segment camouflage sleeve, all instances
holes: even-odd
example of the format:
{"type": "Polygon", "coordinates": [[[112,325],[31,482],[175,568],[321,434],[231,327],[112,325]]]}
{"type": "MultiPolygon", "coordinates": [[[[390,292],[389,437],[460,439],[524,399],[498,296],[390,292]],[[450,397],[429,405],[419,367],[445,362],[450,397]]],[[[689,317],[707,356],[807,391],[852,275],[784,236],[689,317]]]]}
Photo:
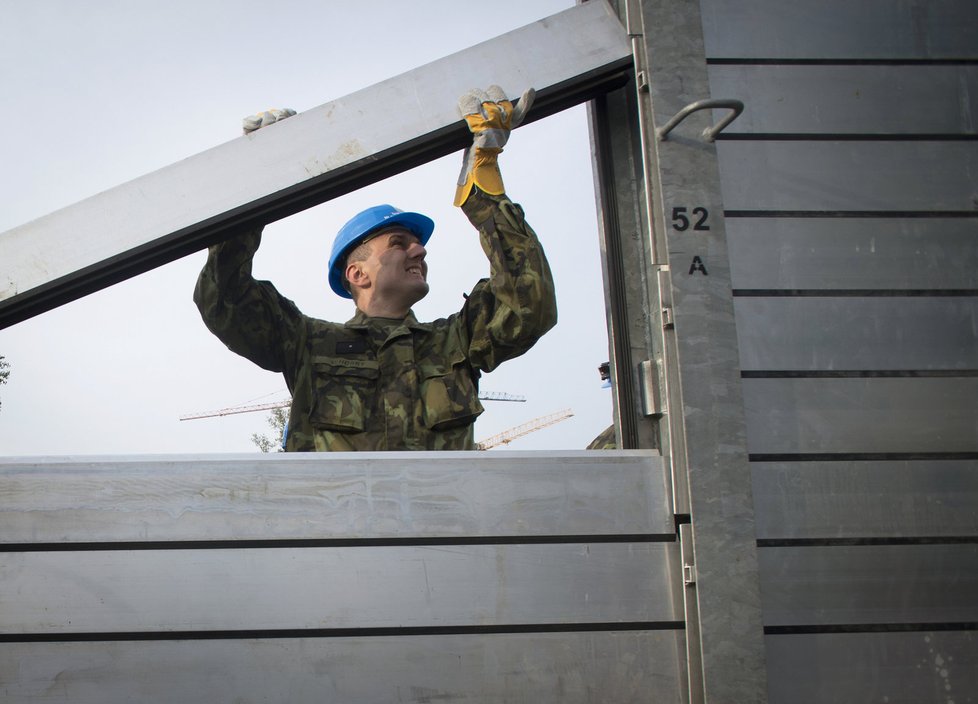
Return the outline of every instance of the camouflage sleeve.
{"type": "Polygon", "coordinates": [[[242,234],[210,248],[206,263],[198,278],[194,294],[194,300],[207,327],[231,350],[270,371],[287,373],[295,357],[295,350],[303,329],[303,316],[292,302],[281,295],[270,282],[255,280],[252,275],[252,260],[261,240],[261,228],[242,234]]]}
{"type": "Polygon", "coordinates": [[[479,230],[481,245],[490,262],[490,278],[479,282],[468,297],[463,312],[467,330],[470,364],[484,371],[491,371],[504,361],[519,356],[531,348],[557,321],[556,299],[551,271],[540,242],[526,221],[521,207],[504,196],[491,196],[475,188],[462,207],[470,222],[479,230]]]}

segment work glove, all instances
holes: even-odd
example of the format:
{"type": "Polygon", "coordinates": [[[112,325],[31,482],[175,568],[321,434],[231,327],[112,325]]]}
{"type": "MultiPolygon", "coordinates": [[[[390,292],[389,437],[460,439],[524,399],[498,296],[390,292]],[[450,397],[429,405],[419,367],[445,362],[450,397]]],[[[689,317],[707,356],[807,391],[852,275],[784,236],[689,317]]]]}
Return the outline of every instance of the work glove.
{"type": "Polygon", "coordinates": [[[287,109],[271,109],[243,118],[242,125],[244,134],[248,134],[261,128],[296,114],[296,110],[287,109]]]}
{"type": "Polygon", "coordinates": [[[503,195],[504,188],[497,161],[498,154],[502,152],[511,131],[521,124],[533,102],[535,91],[531,88],[522,95],[515,108],[498,85],[492,85],[485,91],[476,89],[468,92],[459,99],[458,109],[474,136],[472,146],[466,150],[453,204],[460,206],[465,202],[474,186],[491,195],[503,195]]]}

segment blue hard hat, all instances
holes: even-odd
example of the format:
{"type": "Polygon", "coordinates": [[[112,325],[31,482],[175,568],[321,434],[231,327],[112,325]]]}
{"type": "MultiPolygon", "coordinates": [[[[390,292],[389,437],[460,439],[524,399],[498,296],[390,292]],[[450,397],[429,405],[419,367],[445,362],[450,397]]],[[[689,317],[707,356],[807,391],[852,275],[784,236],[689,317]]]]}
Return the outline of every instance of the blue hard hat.
{"type": "Polygon", "coordinates": [[[340,229],[334,241],[328,265],[328,278],[331,289],[338,295],[351,300],[352,296],[343,285],[346,256],[370,235],[378,230],[396,226],[402,227],[417,236],[421,244],[425,245],[430,237],[434,228],[434,222],[428,217],[418,213],[403,211],[388,204],[384,204],[369,208],[357,214],[340,229]]]}

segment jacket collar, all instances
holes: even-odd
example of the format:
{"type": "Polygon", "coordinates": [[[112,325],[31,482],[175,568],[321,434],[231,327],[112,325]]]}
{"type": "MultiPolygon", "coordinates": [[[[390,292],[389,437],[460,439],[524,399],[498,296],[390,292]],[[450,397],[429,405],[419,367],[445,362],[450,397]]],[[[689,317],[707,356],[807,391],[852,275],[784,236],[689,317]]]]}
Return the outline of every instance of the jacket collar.
{"type": "MultiPolygon", "coordinates": [[[[419,323],[414,315],[413,310],[409,310],[402,322],[402,326],[409,330],[415,330],[428,332],[432,329],[430,323],[419,323]]],[[[358,329],[366,329],[371,318],[361,311],[357,309],[353,317],[345,323],[346,327],[358,329]]]]}

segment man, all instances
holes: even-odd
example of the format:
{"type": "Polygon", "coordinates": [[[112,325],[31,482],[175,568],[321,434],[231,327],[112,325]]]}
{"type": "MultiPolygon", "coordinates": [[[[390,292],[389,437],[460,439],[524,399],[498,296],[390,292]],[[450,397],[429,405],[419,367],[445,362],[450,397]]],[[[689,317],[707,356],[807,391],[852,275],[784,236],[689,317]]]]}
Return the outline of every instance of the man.
{"type": "MultiPolygon", "coordinates": [[[[474,135],[473,144],[466,152],[455,200],[479,232],[481,244],[490,264],[490,277],[477,283],[458,313],[429,323],[418,323],[410,308],[428,293],[425,246],[435,226],[428,217],[382,204],[352,217],[336,236],[329,264],[329,284],[336,294],[354,301],[357,313],[343,325],[307,317],[269,283],[257,281],[251,275],[252,259],[260,243],[260,228],[211,248],[193,296],[207,327],[232,350],[268,370],[281,372],[293,397],[286,446],[287,451],[420,450],[474,450],[473,423],[483,410],[478,397],[478,376],[527,351],[556,321],[556,305],[551,271],[537,237],[525,221],[522,209],[506,197],[496,161],[512,129],[520,124],[532,101],[533,91],[526,92],[515,109],[495,85],[486,92],[476,90],[462,97],[459,108],[474,135]]],[[[245,122],[246,131],[289,114],[267,114],[245,122]]]]}

